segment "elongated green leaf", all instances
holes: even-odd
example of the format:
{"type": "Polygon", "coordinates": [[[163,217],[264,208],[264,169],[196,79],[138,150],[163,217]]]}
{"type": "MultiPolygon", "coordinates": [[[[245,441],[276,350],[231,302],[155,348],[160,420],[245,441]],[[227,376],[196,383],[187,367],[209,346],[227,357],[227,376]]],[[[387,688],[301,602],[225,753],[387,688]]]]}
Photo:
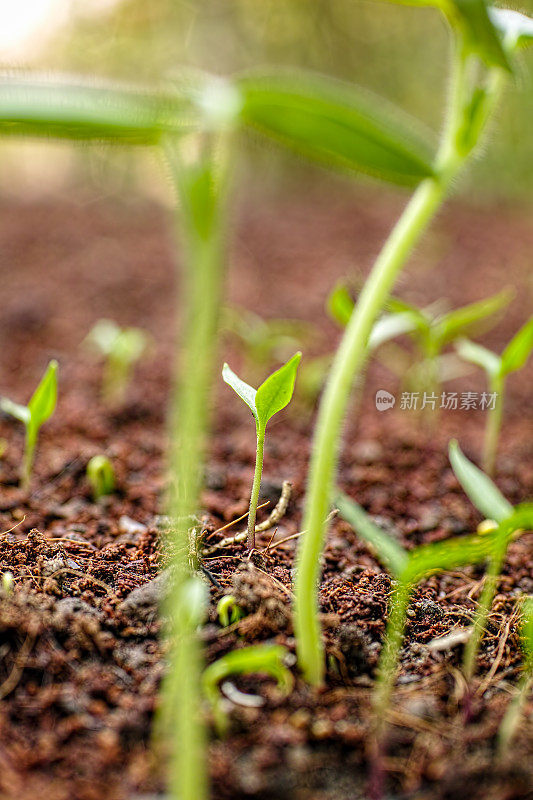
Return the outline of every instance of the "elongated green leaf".
{"type": "Polygon", "coordinates": [[[495,538],[493,534],[475,535],[456,537],[440,542],[421,545],[410,553],[408,563],[401,575],[402,582],[414,584],[433,572],[453,569],[463,566],[476,564],[484,561],[492,555],[495,545],[495,538]]]}
{"type": "Polygon", "coordinates": [[[513,507],[505,498],[489,477],[465,457],[456,440],[451,440],[449,447],[449,457],[454,472],[463,489],[473,504],[486,518],[501,522],[510,516],[513,512],[513,507]]]}
{"type": "Polygon", "coordinates": [[[369,544],[379,559],[394,577],[399,577],[408,564],[408,552],[388,534],[376,525],[364,510],[344,493],[339,493],[336,497],[334,503],[340,514],[354,529],[363,540],[369,544]]]}
{"type": "Polygon", "coordinates": [[[328,295],[326,306],[327,310],[332,319],[342,326],[346,326],[350,320],[355,304],[345,284],[339,282],[328,295]]]}
{"type": "Polygon", "coordinates": [[[297,352],[279,369],[270,375],[257,390],[255,401],[259,424],[264,430],[269,419],[275,414],[287,406],[292,397],[296,376],[297,369],[301,359],[301,353],[297,352]]]}
{"type": "Polygon", "coordinates": [[[533,19],[523,14],[509,9],[489,8],[489,15],[496,28],[501,32],[504,42],[504,46],[511,51],[523,47],[531,46],[533,43],[533,19]]]}
{"type": "Polygon", "coordinates": [[[31,416],[31,423],[38,428],[47,421],[54,412],[57,400],[57,372],[58,366],[57,361],[51,360],[40,382],[27,405],[31,416]]]}
{"type": "Polygon", "coordinates": [[[306,73],[263,72],[245,76],[237,82],[243,96],[242,118],[244,122],[302,155],[331,167],[364,172],[391,182],[412,185],[433,174],[431,149],[420,135],[414,133],[417,125],[379,98],[374,97],[350,85],[322,76],[306,73]]]}
{"type": "Polygon", "coordinates": [[[496,375],[500,372],[502,363],[500,357],[491,351],[484,347],[467,339],[461,339],[456,344],[456,349],[461,358],[478,366],[485,370],[488,375],[492,376],[496,375]]]}
{"type": "Polygon", "coordinates": [[[493,296],[449,312],[435,322],[432,332],[433,339],[438,342],[441,347],[458,336],[471,330],[505,307],[512,300],[513,292],[507,288],[493,296]]]}
{"type": "Polygon", "coordinates": [[[111,84],[91,83],[81,78],[40,74],[9,72],[0,75],[0,134],[55,137],[71,139],[96,140],[148,145],[157,143],[165,133],[180,133],[192,128],[191,103],[177,94],[165,94],[111,84]]]}
{"type": "Polygon", "coordinates": [[[234,390],[249,407],[257,423],[259,422],[256,405],[256,395],[257,393],[255,389],[243,381],[233,372],[227,363],[224,363],[222,373],[223,380],[234,390]]]}
{"type": "Polygon", "coordinates": [[[521,369],[526,363],[533,349],[533,315],[522,327],[507,346],[501,356],[503,374],[506,375],[510,373],[521,369]]]}

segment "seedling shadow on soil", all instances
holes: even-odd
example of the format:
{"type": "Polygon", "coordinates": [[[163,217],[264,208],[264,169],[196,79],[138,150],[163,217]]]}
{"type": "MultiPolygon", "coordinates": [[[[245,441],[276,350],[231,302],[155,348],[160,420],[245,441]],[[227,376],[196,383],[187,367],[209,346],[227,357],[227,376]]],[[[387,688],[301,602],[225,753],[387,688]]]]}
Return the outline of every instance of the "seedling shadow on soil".
{"type": "MultiPolygon", "coordinates": [[[[6,335],[0,361],[14,397],[29,397],[48,359],[59,355],[61,376],[58,410],[42,430],[31,495],[17,488],[24,433],[1,418],[0,435],[9,442],[1,462],[0,529],[17,528],[0,537],[0,572],[11,571],[17,591],[3,595],[0,605],[0,794],[7,797],[97,800],[162,794],[162,780],[148,746],[163,662],[158,605],[168,583],[160,537],[165,404],[172,339],[171,269],[161,212],[151,207],[69,209],[70,227],[57,239],[66,207],[45,205],[1,209],[0,239],[17,260],[18,278],[6,273],[1,328],[6,335]],[[128,402],[119,410],[104,410],[97,401],[102,376],[97,365],[80,355],[77,346],[96,319],[105,314],[155,333],[155,358],[141,365],[128,402]],[[95,504],[85,470],[91,457],[105,452],[113,459],[115,493],[95,504]],[[100,249],[113,238],[124,248],[124,267],[110,276],[100,249]],[[30,216],[41,250],[40,262],[22,244],[30,216]],[[32,289],[21,308],[19,290],[21,276],[32,289]],[[43,310],[61,308],[56,319],[43,310]]],[[[324,559],[320,595],[328,662],[327,687],[315,692],[298,679],[291,694],[285,698],[272,679],[255,675],[231,677],[223,692],[229,716],[228,737],[211,739],[210,766],[214,798],[319,796],[337,800],[364,797],[371,696],[391,588],[391,580],[345,522],[333,520],[324,559]]],[[[470,627],[484,572],[476,567],[428,578],[417,588],[409,613],[387,743],[388,796],[457,799],[464,797],[527,798],[533,776],[529,752],[533,724],[525,715],[507,761],[496,761],[497,734],[522,662],[514,596],[533,592],[531,534],[512,543],[481,649],[470,724],[464,728],[460,704],[461,636],[444,648],[436,640],[470,627]]],[[[473,531],[481,520],[454,479],[446,454],[447,441],[458,432],[468,456],[478,458],[484,419],[478,412],[445,411],[429,441],[407,410],[376,411],[374,397],[378,389],[397,391],[389,373],[377,363],[369,369],[367,389],[348,425],[339,485],[407,547],[473,531]]],[[[394,214],[395,201],[361,194],[358,200],[312,197],[281,210],[270,207],[242,213],[245,245],[237,245],[230,282],[233,303],[246,303],[262,315],[301,317],[320,326],[317,355],[337,332],[322,310],[323,300],[342,266],[323,269],[333,240],[341,253],[358,256],[375,249],[394,214]],[[274,266],[266,295],[262,269],[250,269],[250,253],[274,266]]],[[[283,479],[292,481],[294,495],[268,549],[273,530],[257,535],[265,571],[243,562],[243,543],[212,554],[205,565],[223,590],[211,584],[208,622],[202,632],[208,663],[240,646],[272,642],[295,653],[290,607],[296,540],[287,538],[299,532],[311,423],[286,413],[273,422],[265,450],[262,521],[276,502],[283,479]],[[223,594],[232,594],[243,616],[222,628],[215,607],[223,594]]],[[[455,306],[477,297],[481,270],[487,294],[498,290],[500,262],[505,257],[518,299],[486,343],[498,351],[526,315],[526,269],[520,248],[532,249],[531,231],[525,218],[451,208],[438,223],[445,269],[422,273],[419,255],[408,289],[418,305],[446,295],[455,306]],[[474,250],[461,249],[468,233],[474,250]]],[[[232,531],[214,532],[247,510],[255,453],[247,412],[221,387],[217,404],[217,426],[202,505],[210,548],[232,531]]],[[[510,380],[497,484],[512,504],[531,496],[533,478],[529,445],[533,424],[528,413],[531,367],[510,380]]],[[[483,391],[482,374],[468,377],[463,389],[483,391]]],[[[238,366],[239,351],[226,356],[238,366]]]]}

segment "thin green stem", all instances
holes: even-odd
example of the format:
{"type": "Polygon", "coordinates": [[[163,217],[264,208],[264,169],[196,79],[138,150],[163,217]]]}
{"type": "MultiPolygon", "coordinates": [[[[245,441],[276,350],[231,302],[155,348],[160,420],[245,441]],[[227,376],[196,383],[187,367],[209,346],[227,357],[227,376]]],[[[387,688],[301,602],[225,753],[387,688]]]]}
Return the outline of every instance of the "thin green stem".
{"type": "Polygon", "coordinates": [[[495,395],[495,401],[493,406],[489,411],[486,425],[483,455],[483,470],[490,476],[494,475],[499,436],[502,422],[504,399],[504,387],[505,379],[498,375],[491,378],[490,383],[490,392],[495,395]]]}
{"type": "Polygon", "coordinates": [[[255,469],[249,507],[247,531],[247,546],[249,550],[255,549],[255,535],[256,515],[259,496],[263,464],[263,458],[265,435],[265,429],[257,426],[257,443],[255,469]]]}
{"type": "Polygon", "coordinates": [[[299,664],[307,680],[316,686],[323,681],[324,671],[323,648],[319,623],[317,590],[321,555],[340,445],[340,433],[352,387],[366,360],[368,338],[372,327],[389,294],[400,271],[439,207],[468,153],[459,151],[459,134],[462,124],[467,82],[465,59],[458,49],[455,57],[448,120],[436,161],[436,176],[425,180],[420,184],[385,244],[365,284],[335,357],[321,402],[315,431],[303,525],[307,533],[301,538],[295,587],[295,629],[299,664]]]}
{"type": "Polygon", "coordinates": [[[24,453],[20,484],[22,489],[26,491],[30,488],[31,476],[34,461],[37,435],[37,431],[35,431],[33,425],[30,423],[26,428],[24,453]]]}
{"type": "Polygon", "coordinates": [[[533,685],[533,661],[524,667],[524,671],[517,688],[517,693],[510,703],[507,709],[499,728],[498,735],[498,759],[504,759],[508,752],[511,743],[519,723],[522,710],[526,702],[529,692],[533,685]]]}
{"type": "Polygon", "coordinates": [[[406,614],[412,591],[412,585],[400,582],[394,589],[390,601],[390,609],[386,632],[378,669],[378,673],[374,696],[374,705],[376,738],[379,742],[386,723],[385,715],[390,703],[398,666],[399,655],[404,633],[406,618],[406,614]]]}

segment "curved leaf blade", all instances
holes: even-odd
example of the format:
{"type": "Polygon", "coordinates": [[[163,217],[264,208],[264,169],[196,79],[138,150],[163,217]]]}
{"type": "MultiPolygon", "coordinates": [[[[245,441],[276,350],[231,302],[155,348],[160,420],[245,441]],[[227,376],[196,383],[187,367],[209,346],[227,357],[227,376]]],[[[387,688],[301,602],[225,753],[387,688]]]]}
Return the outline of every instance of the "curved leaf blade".
{"type": "Polygon", "coordinates": [[[112,83],[91,83],[80,78],[11,72],[0,74],[0,134],[55,137],[66,139],[107,141],[141,145],[157,144],[165,133],[181,133],[192,128],[191,104],[184,95],[168,93],[152,92],[112,83]]]}
{"type": "Polygon", "coordinates": [[[417,123],[407,119],[403,113],[389,106],[386,102],[348,84],[329,78],[309,73],[287,74],[276,72],[265,72],[241,77],[237,83],[242,93],[243,102],[241,117],[244,123],[304,156],[327,166],[348,171],[359,171],[395,183],[412,185],[433,174],[431,149],[420,135],[415,134],[417,123]]]}
{"type": "Polygon", "coordinates": [[[482,368],[490,376],[495,376],[501,371],[501,358],[494,353],[483,346],[471,341],[467,339],[461,339],[456,344],[456,348],[457,352],[461,358],[482,368]]]}
{"type": "Polygon", "coordinates": [[[513,507],[505,498],[500,491],[485,473],[477,467],[464,456],[456,440],[451,440],[449,447],[449,457],[454,472],[460,484],[474,506],[488,519],[492,519],[500,523],[510,517],[513,512],[513,507]]]}
{"type": "Polygon", "coordinates": [[[287,406],[291,399],[294,389],[297,369],[301,359],[301,353],[297,352],[284,365],[269,376],[257,390],[255,401],[257,411],[258,423],[264,430],[269,419],[275,414],[287,406]]]}
{"type": "Polygon", "coordinates": [[[502,364],[502,371],[504,375],[520,370],[526,363],[533,349],[533,315],[515,335],[502,354],[501,358],[502,364]]]}
{"type": "Polygon", "coordinates": [[[57,373],[58,365],[57,361],[51,360],[40,382],[32,396],[28,404],[32,425],[39,427],[47,421],[53,413],[55,409],[57,400],[57,373]]]}
{"type": "Polygon", "coordinates": [[[495,295],[450,311],[435,322],[433,328],[433,337],[441,346],[452,340],[461,334],[469,332],[474,329],[479,330],[479,325],[509,304],[513,296],[513,291],[507,288],[495,295]]]}
{"type": "Polygon", "coordinates": [[[252,412],[254,418],[258,423],[258,415],[256,405],[256,397],[257,393],[255,389],[238,377],[229,366],[227,363],[224,363],[222,373],[223,380],[225,381],[248,406],[252,412]]]}
{"type": "Polygon", "coordinates": [[[495,538],[493,534],[481,535],[473,534],[468,536],[456,537],[443,541],[421,545],[410,553],[407,565],[401,576],[402,583],[414,584],[421,580],[432,572],[449,570],[464,566],[477,564],[488,559],[492,555],[495,545],[495,538]]]}

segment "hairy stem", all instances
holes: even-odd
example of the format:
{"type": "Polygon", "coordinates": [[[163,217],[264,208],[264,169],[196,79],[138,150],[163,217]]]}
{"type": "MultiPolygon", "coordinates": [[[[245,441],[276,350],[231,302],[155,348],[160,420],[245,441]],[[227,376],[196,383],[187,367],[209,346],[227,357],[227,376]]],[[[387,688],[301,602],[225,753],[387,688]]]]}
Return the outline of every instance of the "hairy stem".
{"type": "Polygon", "coordinates": [[[257,431],[257,443],[255,469],[249,507],[247,531],[247,546],[249,550],[255,549],[255,535],[256,515],[259,496],[263,464],[263,456],[265,436],[265,430],[258,426],[257,431]]]}
{"type": "Polygon", "coordinates": [[[489,411],[486,425],[483,455],[482,463],[484,471],[490,476],[494,475],[499,436],[501,427],[504,401],[504,378],[500,376],[493,376],[490,381],[490,392],[495,394],[495,399],[494,406],[489,411]]]}
{"type": "MultiPolygon", "coordinates": [[[[317,591],[320,567],[320,558],[324,542],[327,516],[335,477],[342,425],[354,380],[360,373],[366,359],[368,338],[372,327],[403,266],[441,204],[450,185],[471,149],[462,149],[461,133],[468,82],[465,58],[458,47],[455,58],[448,119],[436,162],[436,176],[422,181],[385,244],[365,284],[335,357],[321,402],[315,431],[303,525],[307,533],[301,538],[295,587],[295,630],[299,663],[306,679],[314,685],[322,684],[324,673],[323,647],[318,616],[318,600],[317,591]]],[[[501,70],[494,70],[498,75],[490,82],[486,92],[491,108],[499,92],[501,70]]]]}

